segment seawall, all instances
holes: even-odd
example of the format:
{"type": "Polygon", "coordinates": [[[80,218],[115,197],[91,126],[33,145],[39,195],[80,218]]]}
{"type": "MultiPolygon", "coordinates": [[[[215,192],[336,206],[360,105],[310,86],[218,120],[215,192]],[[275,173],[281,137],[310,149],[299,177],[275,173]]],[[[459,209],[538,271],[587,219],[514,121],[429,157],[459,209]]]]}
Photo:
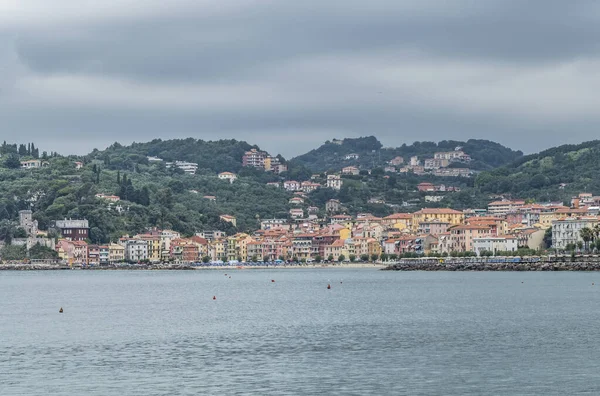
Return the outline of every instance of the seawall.
{"type": "Polygon", "coordinates": [[[532,258],[468,258],[462,259],[458,258],[446,259],[405,259],[389,265],[382,270],[409,271],[600,271],[600,257],[582,257],[558,256],[560,257],[532,258]]]}

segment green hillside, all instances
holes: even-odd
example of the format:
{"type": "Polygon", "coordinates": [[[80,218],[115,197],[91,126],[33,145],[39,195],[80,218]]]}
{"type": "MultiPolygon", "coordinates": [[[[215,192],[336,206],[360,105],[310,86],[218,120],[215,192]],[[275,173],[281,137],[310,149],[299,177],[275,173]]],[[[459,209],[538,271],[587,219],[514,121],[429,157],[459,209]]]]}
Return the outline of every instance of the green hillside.
{"type": "Polygon", "coordinates": [[[515,196],[542,199],[568,199],[573,193],[586,191],[591,192],[600,192],[600,141],[596,140],[576,145],[564,145],[523,157],[507,165],[489,172],[483,172],[476,178],[476,185],[481,192],[486,193],[505,194],[509,193],[515,196]]]}
{"type": "Polygon", "coordinates": [[[435,152],[444,151],[451,151],[460,146],[463,151],[471,157],[473,161],[466,166],[472,169],[477,170],[489,170],[509,163],[523,156],[522,151],[515,151],[492,141],[473,139],[466,141],[445,140],[437,143],[433,142],[416,142],[410,145],[404,145],[394,148],[383,148],[381,143],[373,136],[357,138],[348,138],[338,142],[328,141],[318,148],[294,158],[290,162],[294,164],[303,166],[315,172],[322,172],[330,170],[338,170],[345,166],[352,165],[367,169],[385,166],[387,162],[397,156],[402,156],[407,162],[411,156],[418,156],[422,159],[431,158],[435,152]],[[348,154],[358,154],[359,159],[345,159],[348,154]]]}

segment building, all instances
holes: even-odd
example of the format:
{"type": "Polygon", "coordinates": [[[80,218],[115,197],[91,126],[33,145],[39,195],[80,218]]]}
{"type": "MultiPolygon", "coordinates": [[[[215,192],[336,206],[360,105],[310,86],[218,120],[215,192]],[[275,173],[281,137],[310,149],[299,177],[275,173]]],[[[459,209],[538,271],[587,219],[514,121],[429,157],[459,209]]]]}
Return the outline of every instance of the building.
{"type": "Polygon", "coordinates": [[[174,163],[172,162],[168,162],[165,164],[167,168],[172,168],[170,167],[174,166],[184,171],[185,173],[190,174],[195,174],[198,168],[198,164],[196,163],[187,162],[183,161],[175,161],[174,163]]]}
{"type": "Polygon", "coordinates": [[[85,240],[89,238],[89,225],[88,220],[83,219],[81,220],[66,219],[62,220],[58,220],[54,222],[54,228],[58,230],[62,237],[70,241],[81,241],[85,240]]]}
{"type": "Polygon", "coordinates": [[[268,230],[273,228],[286,227],[288,226],[288,220],[286,219],[278,219],[272,218],[274,219],[266,219],[261,221],[261,229],[264,230],[268,230]]]}
{"type": "Polygon", "coordinates": [[[331,199],[326,202],[326,203],[325,207],[327,212],[330,213],[335,213],[341,211],[343,207],[339,200],[335,199],[331,199]]]}
{"type": "Polygon", "coordinates": [[[459,211],[447,208],[425,208],[413,213],[412,219],[412,227],[415,232],[418,228],[419,223],[434,221],[448,222],[451,225],[457,225],[462,224],[464,218],[464,214],[459,211]]]}
{"type": "Polygon", "coordinates": [[[504,237],[490,236],[488,237],[473,238],[472,245],[474,252],[479,256],[484,252],[491,252],[496,255],[499,252],[513,252],[517,251],[518,247],[518,242],[517,238],[513,237],[504,237]]]}
{"type": "Polygon", "coordinates": [[[490,227],[477,225],[456,225],[458,226],[453,226],[448,229],[449,235],[450,233],[448,246],[451,251],[464,252],[469,251],[473,251],[473,240],[476,238],[481,238],[494,236],[490,227]]]}
{"type": "Polygon", "coordinates": [[[420,162],[418,158],[418,156],[412,156],[410,159],[410,165],[411,167],[420,166],[420,162]]]}
{"type": "Polygon", "coordinates": [[[307,181],[301,183],[301,190],[304,192],[309,193],[316,190],[320,188],[321,186],[320,184],[307,181]]]}
{"type": "Polygon", "coordinates": [[[223,221],[233,224],[233,226],[237,226],[237,222],[235,217],[234,216],[223,214],[225,215],[220,215],[220,219],[223,221]]]}
{"type": "Polygon", "coordinates": [[[148,163],[149,162],[162,162],[163,160],[161,158],[154,156],[147,156],[148,163]]]}
{"type": "Polygon", "coordinates": [[[594,217],[571,217],[552,221],[552,247],[556,249],[563,250],[567,248],[567,245],[575,245],[579,242],[584,242],[580,232],[583,228],[588,228],[593,229],[598,223],[598,219],[594,217]]]}
{"type": "Polygon", "coordinates": [[[419,183],[417,187],[418,191],[423,192],[431,192],[436,191],[436,188],[434,184],[433,183],[423,182],[421,183],[419,183]]]}
{"type": "Polygon", "coordinates": [[[394,166],[398,166],[403,164],[404,162],[404,161],[403,157],[399,156],[397,156],[388,162],[389,165],[394,166]]]}
{"type": "Polygon", "coordinates": [[[76,169],[78,170],[83,168],[84,164],[83,162],[76,161],[75,164],[76,169]]]}
{"type": "Polygon", "coordinates": [[[304,203],[304,199],[301,197],[296,196],[291,198],[290,198],[288,202],[293,205],[300,205],[304,203]]]}
{"type": "Polygon", "coordinates": [[[504,200],[500,201],[495,201],[488,204],[488,213],[493,216],[502,216],[512,212],[514,212],[521,208],[525,205],[525,201],[521,200],[511,201],[513,200],[504,200]]]}
{"type": "Polygon", "coordinates": [[[125,247],[121,245],[112,243],[108,246],[109,254],[109,255],[108,259],[109,263],[114,263],[123,262],[125,259],[125,247]]]}
{"type": "Polygon", "coordinates": [[[267,157],[267,153],[253,148],[249,151],[245,152],[242,158],[242,162],[243,166],[248,166],[258,168],[265,169],[265,160],[267,157]]]}
{"type": "Polygon", "coordinates": [[[301,190],[301,183],[297,181],[293,180],[288,180],[290,181],[284,181],[283,184],[284,189],[288,191],[297,191],[301,190]]]}
{"type": "Polygon", "coordinates": [[[327,175],[327,187],[336,190],[340,190],[342,185],[342,181],[340,175],[332,174],[331,175],[327,175]]]}
{"type": "Polygon", "coordinates": [[[110,260],[110,255],[109,246],[105,245],[101,245],[100,247],[99,245],[99,261],[100,265],[104,265],[109,264],[110,260]]]}
{"type": "Polygon", "coordinates": [[[120,201],[120,197],[115,195],[109,195],[101,193],[99,193],[95,195],[96,198],[104,200],[111,202],[116,202],[120,201]]]}
{"type": "Polygon", "coordinates": [[[441,168],[433,171],[433,175],[435,176],[442,177],[470,177],[472,173],[471,169],[465,168],[441,168]]]}
{"type": "Polygon", "coordinates": [[[427,169],[437,169],[446,167],[450,164],[448,159],[438,159],[434,158],[432,159],[426,159],[424,162],[424,168],[427,169]]]}
{"type": "Polygon", "coordinates": [[[360,172],[358,168],[354,166],[349,166],[342,168],[342,174],[355,175],[359,175],[360,172]]]}
{"type": "Polygon", "coordinates": [[[21,161],[21,168],[26,169],[34,169],[39,168],[46,167],[50,164],[46,161],[43,161],[39,159],[33,159],[31,160],[21,161]]]}
{"type": "Polygon", "coordinates": [[[146,241],[138,239],[131,239],[126,242],[125,251],[125,260],[129,262],[134,263],[149,259],[148,258],[148,245],[146,241]]]}
{"type": "Polygon", "coordinates": [[[289,212],[291,218],[295,219],[302,218],[304,217],[304,213],[303,209],[299,208],[295,208],[297,209],[290,209],[289,212]]]}
{"type": "Polygon", "coordinates": [[[233,183],[237,178],[236,174],[235,174],[231,172],[222,172],[218,174],[218,178],[221,180],[225,180],[231,182],[229,183],[233,183]]]}
{"type": "Polygon", "coordinates": [[[206,230],[195,234],[195,235],[203,238],[209,241],[212,241],[220,238],[224,238],[226,236],[225,232],[217,230],[206,230]]]}
{"type": "Polygon", "coordinates": [[[355,153],[350,153],[352,154],[348,154],[343,158],[346,160],[355,160],[359,159],[359,155],[355,153]]]}
{"type": "Polygon", "coordinates": [[[446,160],[452,162],[460,161],[461,162],[467,162],[471,161],[471,157],[458,148],[458,150],[447,152],[436,152],[434,155],[434,159],[438,160],[446,160]]]}
{"type": "Polygon", "coordinates": [[[88,245],[88,265],[96,266],[100,264],[100,247],[97,245],[88,245]]]}
{"type": "Polygon", "coordinates": [[[450,225],[450,223],[444,221],[434,220],[432,221],[422,222],[418,224],[417,232],[420,234],[424,234],[439,235],[447,232],[450,225]]]}

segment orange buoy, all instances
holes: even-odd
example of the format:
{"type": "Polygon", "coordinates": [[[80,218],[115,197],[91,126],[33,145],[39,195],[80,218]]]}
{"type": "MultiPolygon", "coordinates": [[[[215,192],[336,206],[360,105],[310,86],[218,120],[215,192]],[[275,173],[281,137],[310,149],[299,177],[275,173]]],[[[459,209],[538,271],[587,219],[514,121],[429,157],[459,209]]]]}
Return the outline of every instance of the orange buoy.
{"type": "Polygon", "coordinates": [[[216,296],[213,296],[213,300],[216,300],[216,296]]]}
{"type": "Polygon", "coordinates": [[[59,313],[63,313],[63,309],[62,306],[59,310],[59,313]]]}
{"type": "Polygon", "coordinates": [[[331,289],[331,285],[329,283],[327,286],[327,289],[331,289]]]}

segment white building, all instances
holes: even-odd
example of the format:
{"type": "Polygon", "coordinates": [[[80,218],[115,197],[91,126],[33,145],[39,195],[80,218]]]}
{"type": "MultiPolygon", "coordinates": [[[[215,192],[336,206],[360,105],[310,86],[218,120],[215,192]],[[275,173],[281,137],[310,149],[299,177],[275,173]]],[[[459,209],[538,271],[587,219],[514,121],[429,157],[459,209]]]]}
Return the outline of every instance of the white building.
{"type": "Polygon", "coordinates": [[[190,174],[195,174],[198,168],[198,164],[196,163],[187,162],[181,161],[176,161],[175,164],[178,168],[183,170],[185,173],[190,174]]]}
{"type": "Polygon", "coordinates": [[[327,187],[336,190],[340,190],[342,185],[341,175],[331,174],[333,175],[327,175],[327,187]]]}
{"type": "Polygon", "coordinates": [[[565,249],[568,244],[576,244],[583,241],[579,232],[584,228],[594,228],[598,223],[598,219],[589,217],[587,218],[567,218],[552,221],[552,247],[558,249],[565,249]]]}
{"type": "Polygon", "coordinates": [[[491,252],[495,254],[497,252],[508,252],[506,251],[515,252],[518,248],[518,239],[513,237],[503,237],[491,236],[489,237],[473,238],[473,251],[479,256],[483,252],[491,252]]]}
{"type": "Polygon", "coordinates": [[[132,239],[127,241],[125,248],[125,259],[130,262],[138,262],[149,258],[148,253],[148,246],[147,241],[134,239],[132,239]]]}
{"type": "Polygon", "coordinates": [[[234,173],[228,172],[222,172],[218,174],[218,178],[222,180],[226,180],[232,183],[237,179],[237,177],[234,173]]]}
{"type": "Polygon", "coordinates": [[[410,166],[419,166],[420,164],[420,160],[419,162],[418,156],[414,156],[410,158],[410,166]]]}

